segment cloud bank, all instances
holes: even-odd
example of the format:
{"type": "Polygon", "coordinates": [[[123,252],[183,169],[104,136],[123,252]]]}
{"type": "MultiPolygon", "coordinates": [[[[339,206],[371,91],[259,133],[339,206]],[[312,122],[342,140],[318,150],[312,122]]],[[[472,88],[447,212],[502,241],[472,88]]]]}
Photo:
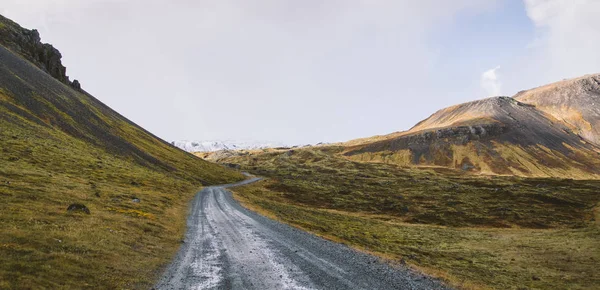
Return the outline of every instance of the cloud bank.
{"type": "Polygon", "coordinates": [[[484,92],[489,95],[508,94],[561,79],[600,71],[600,0],[525,0],[505,15],[521,14],[525,22],[517,30],[532,29],[531,45],[512,51],[510,56],[501,59],[494,55],[516,45],[510,37],[486,41],[494,44],[456,58],[455,54],[471,47],[462,47],[463,41],[497,33],[494,29],[509,29],[501,25],[489,26],[489,21],[508,0],[463,0],[451,1],[373,0],[292,1],[278,0],[242,1],[238,0],[200,1],[134,0],[3,0],[0,13],[29,28],[38,28],[44,41],[54,44],[63,54],[68,75],[81,81],[83,87],[102,101],[159,136],[168,140],[228,139],[273,140],[293,144],[340,141],[406,129],[441,107],[478,98],[484,92]],[[502,75],[497,69],[485,70],[497,64],[502,65],[502,75]],[[468,35],[458,28],[470,27],[468,35]]]}
{"type": "Polygon", "coordinates": [[[494,68],[486,71],[482,74],[481,79],[481,87],[484,89],[488,96],[497,96],[501,95],[501,84],[498,78],[498,76],[497,72],[500,68],[500,66],[498,66],[494,68]]]}
{"type": "Polygon", "coordinates": [[[533,43],[532,50],[536,55],[528,65],[535,67],[548,81],[576,77],[584,74],[600,72],[600,22],[600,1],[592,0],[524,0],[527,14],[536,28],[537,36],[533,43]]]}
{"type": "Polygon", "coordinates": [[[444,95],[445,80],[437,81],[437,87],[430,84],[439,48],[430,43],[436,31],[453,23],[460,15],[484,11],[493,5],[494,0],[423,1],[399,0],[363,1],[359,0],[307,1],[264,0],[260,1],[225,0],[214,1],[118,0],[57,0],[4,0],[0,12],[25,26],[39,29],[43,39],[54,44],[63,53],[69,76],[80,80],[84,88],[121,113],[165,139],[234,139],[276,140],[291,143],[338,141],[408,128],[431,111],[430,105],[444,95]]]}

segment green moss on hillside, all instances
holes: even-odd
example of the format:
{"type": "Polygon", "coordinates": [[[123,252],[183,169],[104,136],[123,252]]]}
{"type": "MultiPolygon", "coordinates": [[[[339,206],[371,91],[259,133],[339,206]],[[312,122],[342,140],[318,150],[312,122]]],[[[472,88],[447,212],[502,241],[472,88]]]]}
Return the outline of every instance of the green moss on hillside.
{"type": "Polygon", "coordinates": [[[240,173],[206,162],[163,141],[126,119],[86,93],[74,90],[34,67],[28,62],[0,46],[0,233],[0,288],[31,289],[39,288],[98,289],[149,288],[177,250],[184,232],[188,203],[197,191],[204,185],[230,183],[244,178],[240,173]],[[68,212],[66,208],[76,203],[85,205],[92,214],[68,212]]]}
{"type": "Polygon", "coordinates": [[[229,158],[222,162],[241,164],[242,168],[270,179],[256,184],[234,189],[237,198],[251,209],[314,233],[390,259],[395,262],[404,261],[427,273],[444,278],[453,285],[468,289],[518,289],[523,287],[541,289],[593,289],[600,281],[600,272],[596,266],[600,258],[600,232],[596,218],[600,196],[600,181],[573,180],[550,178],[529,178],[469,175],[459,171],[438,168],[418,169],[387,164],[351,162],[338,154],[344,149],[336,147],[318,148],[252,154],[229,158]]]}

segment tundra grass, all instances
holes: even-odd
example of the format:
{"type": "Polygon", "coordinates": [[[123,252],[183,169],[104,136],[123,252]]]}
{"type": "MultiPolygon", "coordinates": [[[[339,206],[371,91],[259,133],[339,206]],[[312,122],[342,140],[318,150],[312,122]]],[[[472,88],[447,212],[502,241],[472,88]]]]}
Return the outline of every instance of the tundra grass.
{"type": "MultiPolygon", "coordinates": [[[[27,59],[45,70],[47,65],[40,65],[39,53],[30,51],[31,43],[21,43],[23,31],[14,23],[0,16],[0,30],[7,27],[11,30],[7,35],[17,43],[6,43],[9,49],[15,49],[16,54],[0,46],[0,289],[113,289],[150,288],[159,274],[162,266],[168,263],[180,244],[184,229],[188,202],[203,185],[230,183],[244,178],[240,173],[201,160],[170,145],[126,119],[84,91],[66,85],[33,66],[27,59]],[[67,212],[67,208],[74,204],[83,204],[90,213],[67,212]]],[[[52,65],[60,67],[59,59],[51,59],[52,65]]]]}
{"type": "MultiPolygon", "coordinates": [[[[136,144],[172,166],[171,170],[142,164],[130,158],[111,153],[104,148],[71,136],[58,129],[27,120],[9,111],[3,111],[0,105],[0,289],[149,289],[181,245],[189,201],[204,184],[228,183],[244,178],[239,174],[200,160],[193,156],[176,150],[148,137],[136,144]],[[84,204],[92,214],[68,212],[67,207],[74,203],[84,204]]],[[[120,128],[132,142],[144,134],[138,129],[124,123],[120,128]]]]}
{"type": "Polygon", "coordinates": [[[593,289],[600,284],[600,272],[597,268],[600,258],[600,231],[596,219],[600,188],[600,182],[553,179],[532,179],[512,177],[487,177],[466,175],[459,172],[438,169],[420,170],[385,164],[367,164],[348,161],[335,154],[341,151],[335,148],[326,148],[251,155],[231,158],[225,161],[239,164],[246,169],[271,179],[259,183],[233,189],[236,197],[248,207],[287,223],[326,237],[398,262],[406,262],[425,272],[442,278],[452,285],[468,289],[593,289]]]}

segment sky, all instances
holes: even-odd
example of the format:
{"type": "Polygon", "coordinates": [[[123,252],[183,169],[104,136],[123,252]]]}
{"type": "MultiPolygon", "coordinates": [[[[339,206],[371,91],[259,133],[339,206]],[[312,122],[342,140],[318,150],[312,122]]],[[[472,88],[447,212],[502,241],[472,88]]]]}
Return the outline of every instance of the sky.
{"type": "Polygon", "coordinates": [[[27,28],[38,29],[43,41],[50,43],[60,50],[70,78],[79,80],[85,90],[128,118],[165,140],[245,140],[282,142],[290,145],[342,141],[406,130],[438,110],[451,105],[497,95],[512,95],[519,91],[552,82],[600,71],[600,0],[586,0],[300,0],[1,0],[0,13],[27,28]]]}

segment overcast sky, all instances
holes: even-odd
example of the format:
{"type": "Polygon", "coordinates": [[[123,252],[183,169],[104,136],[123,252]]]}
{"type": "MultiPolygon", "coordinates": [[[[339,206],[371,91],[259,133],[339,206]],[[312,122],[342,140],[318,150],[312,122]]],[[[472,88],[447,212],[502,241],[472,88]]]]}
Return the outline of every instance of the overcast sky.
{"type": "Polygon", "coordinates": [[[492,95],[511,95],[520,90],[567,78],[600,71],[600,1],[596,0],[378,0],[128,0],[0,0],[0,13],[25,27],[38,29],[44,42],[51,43],[62,52],[68,75],[80,81],[84,89],[130,119],[166,140],[208,140],[231,139],[277,141],[292,144],[341,141],[404,130],[443,107],[492,95]]]}

